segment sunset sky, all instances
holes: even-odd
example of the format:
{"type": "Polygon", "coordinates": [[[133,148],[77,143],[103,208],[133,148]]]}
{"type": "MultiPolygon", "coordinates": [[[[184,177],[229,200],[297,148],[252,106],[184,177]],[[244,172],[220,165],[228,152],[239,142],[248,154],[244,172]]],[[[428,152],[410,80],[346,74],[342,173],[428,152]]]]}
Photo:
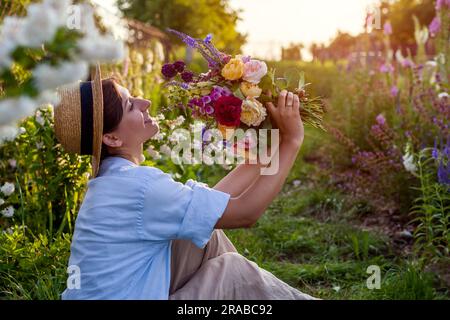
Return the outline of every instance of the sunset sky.
{"type": "MultiPolygon", "coordinates": [[[[242,20],[239,25],[239,30],[248,34],[248,44],[243,48],[246,54],[255,55],[265,58],[279,58],[281,53],[279,47],[294,42],[301,42],[308,47],[313,42],[327,42],[340,30],[356,34],[362,32],[366,8],[375,2],[374,0],[345,0],[341,1],[333,0],[229,0],[232,8],[244,10],[241,14],[242,20]]],[[[305,59],[307,53],[305,49],[305,59]]]]}
{"type": "MultiPolygon", "coordinates": [[[[339,30],[348,32],[355,35],[362,31],[366,9],[377,0],[246,0],[229,0],[232,8],[242,10],[241,16],[242,20],[237,27],[240,31],[248,34],[248,43],[243,49],[244,53],[266,59],[278,59],[281,54],[281,46],[287,45],[291,42],[301,42],[308,48],[312,42],[328,42],[339,30]]],[[[114,0],[93,0],[97,3],[114,11],[114,0]]],[[[310,58],[306,48],[303,53],[305,58],[310,58]]]]}

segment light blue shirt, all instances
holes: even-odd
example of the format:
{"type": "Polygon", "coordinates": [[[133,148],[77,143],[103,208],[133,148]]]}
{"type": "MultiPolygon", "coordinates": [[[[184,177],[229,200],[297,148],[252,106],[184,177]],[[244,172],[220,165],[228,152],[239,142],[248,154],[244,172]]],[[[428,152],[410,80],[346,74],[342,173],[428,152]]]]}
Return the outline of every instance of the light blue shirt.
{"type": "Polygon", "coordinates": [[[172,239],[189,239],[200,248],[204,248],[211,236],[215,225],[225,210],[230,198],[229,194],[209,188],[206,184],[190,180],[185,184],[174,181],[170,175],[156,168],[147,166],[139,166],[130,161],[120,157],[108,157],[102,161],[98,176],[88,182],[86,194],[77,217],[71,248],[69,266],[76,266],[70,270],[68,286],[62,295],[62,299],[168,299],[170,282],[171,243],[172,239]],[[76,285],[77,270],[79,270],[79,290],[76,285]]]}

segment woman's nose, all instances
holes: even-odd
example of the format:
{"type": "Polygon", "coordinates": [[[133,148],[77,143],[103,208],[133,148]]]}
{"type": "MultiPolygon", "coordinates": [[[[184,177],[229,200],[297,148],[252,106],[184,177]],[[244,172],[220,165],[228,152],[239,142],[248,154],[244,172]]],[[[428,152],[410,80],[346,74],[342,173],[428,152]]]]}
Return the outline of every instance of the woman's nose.
{"type": "Polygon", "coordinates": [[[151,104],[152,104],[150,100],[148,100],[142,99],[141,107],[142,111],[146,111],[149,107],[150,109],[151,104]]]}

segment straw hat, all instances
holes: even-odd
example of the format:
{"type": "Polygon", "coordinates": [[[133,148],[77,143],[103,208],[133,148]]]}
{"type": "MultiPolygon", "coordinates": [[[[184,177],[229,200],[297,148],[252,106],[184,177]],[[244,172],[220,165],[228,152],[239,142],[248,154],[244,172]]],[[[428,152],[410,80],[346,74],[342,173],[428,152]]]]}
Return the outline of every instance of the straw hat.
{"type": "Polygon", "coordinates": [[[92,155],[92,173],[91,178],[95,178],[98,173],[101,153],[103,124],[103,98],[101,77],[100,66],[97,64],[91,73],[91,81],[80,82],[78,85],[62,87],[58,89],[58,94],[60,98],[60,102],[54,111],[54,127],[56,136],[66,152],[82,155],[92,155]]]}

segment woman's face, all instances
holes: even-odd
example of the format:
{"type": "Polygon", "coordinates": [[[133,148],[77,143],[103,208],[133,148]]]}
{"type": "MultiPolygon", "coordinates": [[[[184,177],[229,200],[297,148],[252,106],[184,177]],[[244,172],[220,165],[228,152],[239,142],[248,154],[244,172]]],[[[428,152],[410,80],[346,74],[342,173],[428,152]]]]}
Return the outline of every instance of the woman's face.
{"type": "Polygon", "coordinates": [[[122,100],[123,115],[118,127],[115,131],[115,133],[122,142],[121,147],[143,143],[159,132],[159,128],[158,123],[148,114],[148,109],[151,105],[151,101],[145,99],[132,97],[127,89],[119,85],[117,85],[118,90],[122,100]]]}

